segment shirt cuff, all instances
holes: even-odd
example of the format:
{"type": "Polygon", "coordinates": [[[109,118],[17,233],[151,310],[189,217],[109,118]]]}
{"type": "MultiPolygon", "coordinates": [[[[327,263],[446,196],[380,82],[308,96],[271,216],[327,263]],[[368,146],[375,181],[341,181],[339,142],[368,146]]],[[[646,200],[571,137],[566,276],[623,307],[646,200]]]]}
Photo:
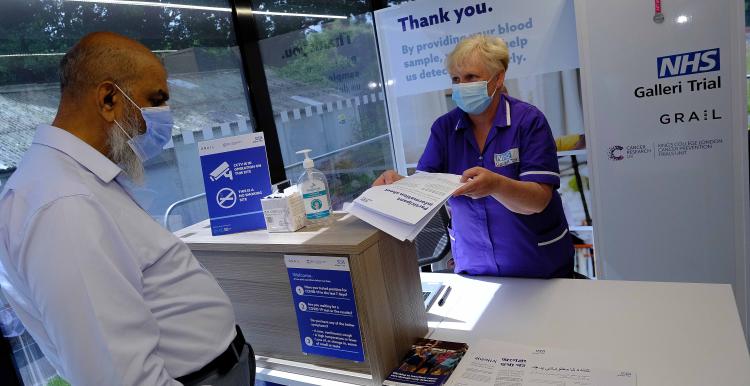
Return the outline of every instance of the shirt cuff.
{"type": "Polygon", "coordinates": [[[520,173],[519,178],[521,181],[525,181],[541,183],[552,185],[556,188],[559,188],[560,184],[560,177],[559,173],[548,171],[528,171],[520,173]]]}

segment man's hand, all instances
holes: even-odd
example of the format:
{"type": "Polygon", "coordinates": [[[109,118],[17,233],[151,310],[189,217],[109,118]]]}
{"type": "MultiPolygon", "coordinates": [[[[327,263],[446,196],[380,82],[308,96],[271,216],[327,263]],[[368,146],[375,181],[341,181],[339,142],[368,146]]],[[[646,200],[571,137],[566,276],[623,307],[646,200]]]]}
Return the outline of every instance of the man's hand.
{"type": "Polygon", "coordinates": [[[464,195],[474,199],[485,197],[494,194],[498,193],[502,177],[500,175],[481,167],[474,167],[465,171],[462,176],[461,182],[465,184],[453,193],[453,197],[464,195]]]}
{"type": "Polygon", "coordinates": [[[391,184],[395,182],[404,178],[404,177],[400,175],[394,170],[386,170],[373,182],[372,186],[387,185],[391,184]]]}

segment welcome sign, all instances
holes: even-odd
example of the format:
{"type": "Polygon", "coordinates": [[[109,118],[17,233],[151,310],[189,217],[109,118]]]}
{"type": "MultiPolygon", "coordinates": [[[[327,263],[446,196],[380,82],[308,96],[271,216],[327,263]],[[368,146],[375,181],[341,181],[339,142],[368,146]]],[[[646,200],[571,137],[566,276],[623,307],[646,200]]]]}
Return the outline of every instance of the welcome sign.
{"type": "Polygon", "coordinates": [[[293,301],[297,318],[302,352],[306,353],[338,358],[361,362],[365,359],[362,337],[348,258],[331,256],[285,255],[284,260],[287,268],[293,301]]]}

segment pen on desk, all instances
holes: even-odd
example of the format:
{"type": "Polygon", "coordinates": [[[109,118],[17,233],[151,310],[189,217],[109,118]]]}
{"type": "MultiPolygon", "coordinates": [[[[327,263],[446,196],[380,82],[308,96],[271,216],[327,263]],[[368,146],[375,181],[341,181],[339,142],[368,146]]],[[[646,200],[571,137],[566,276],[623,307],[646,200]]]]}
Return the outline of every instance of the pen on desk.
{"type": "Polygon", "coordinates": [[[443,295],[439,300],[438,302],[438,306],[443,306],[447,298],[451,291],[451,287],[449,286],[448,286],[445,291],[443,295]]]}

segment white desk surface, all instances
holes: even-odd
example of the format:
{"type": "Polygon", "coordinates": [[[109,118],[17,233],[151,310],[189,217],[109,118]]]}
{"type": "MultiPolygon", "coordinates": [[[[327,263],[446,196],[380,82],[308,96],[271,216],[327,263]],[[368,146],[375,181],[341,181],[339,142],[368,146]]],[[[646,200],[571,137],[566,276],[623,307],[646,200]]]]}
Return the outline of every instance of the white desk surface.
{"type": "MultiPolygon", "coordinates": [[[[733,294],[729,285],[581,280],[542,280],[484,277],[466,277],[450,274],[423,273],[423,281],[442,281],[453,288],[442,308],[436,301],[429,311],[429,338],[473,344],[483,339],[499,340],[525,345],[574,350],[593,355],[593,367],[635,371],[638,386],[750,385],[750,357],[738,314],[733,294]]],[[[303,385],[332,385],[331,381],[322,380],[258,368],[258,379],[294,386],[303,385]]]]}

